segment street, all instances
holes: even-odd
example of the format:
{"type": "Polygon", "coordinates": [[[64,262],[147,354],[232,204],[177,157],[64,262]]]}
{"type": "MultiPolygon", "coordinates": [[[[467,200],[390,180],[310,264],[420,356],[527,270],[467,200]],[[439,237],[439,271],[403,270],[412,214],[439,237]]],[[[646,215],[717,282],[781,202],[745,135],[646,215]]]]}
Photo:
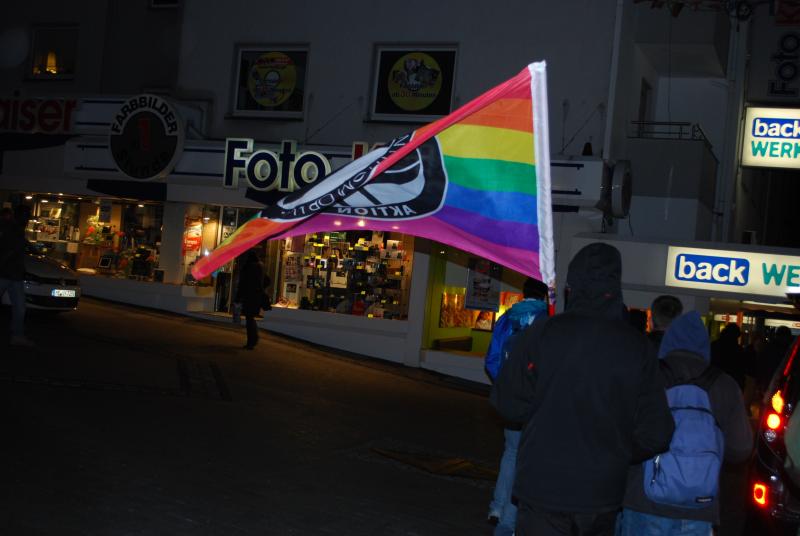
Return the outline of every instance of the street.
{"type": "Polygon", "coordinates": [[[484,518],[493,485],[481,472],[481,467],[496,468],[503,436],[484,395],[443,386],[440,378],[391,366],[332,356],[296,342],[263,334],[256,351],[241,350],[245,330],[84,299],[77,312],[50,316],[31,314],[27,325],[37,347],[29,351],[4,346],[1,372],[5,429],[0,453],[7,462],[2,481],[2,534],[472,534],[490,532],[484,518]],[[441,476],[427,472],[419,463],[441,465],[472,476],[441,476]]]}
{"type": "MultiPolygon", "coordinates": [[[[7,465],[2,480],[0,534],[132,534],[285,534],[410,535],[491,534],[485,516],[502,447],[502,429],[482,390],[427,372],[359,358],[329,354],[306,344],[264,333],[256,351],[243,350],[244,329],[83,298],[77,312],[57,315],[30,314],[28,334],[38,344],[31,350],[1,346],[0,374],[4,428],[0,452],[7,465]]],[[[737,534],[744,502],[742,472],[724,472],[724,534],[737,534]]]]}

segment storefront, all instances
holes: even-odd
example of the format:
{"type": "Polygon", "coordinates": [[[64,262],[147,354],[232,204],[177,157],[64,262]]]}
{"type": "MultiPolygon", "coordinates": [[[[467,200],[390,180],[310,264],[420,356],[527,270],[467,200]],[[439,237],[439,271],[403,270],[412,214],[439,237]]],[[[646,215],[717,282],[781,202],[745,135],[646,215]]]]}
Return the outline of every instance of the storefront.
{"type": "MultiPolygon", "coordinates": [[[[350,161],[363,144],[337,148],[299,147],[292,140],[273,145],[238,139],[219,141],[170,137],[171,126],[183,120],[180,107],[171,108],[157,98],[138,96],[129,98],[78,100],[72,112],[72,138],[48,147],[5,152],[0,193],[4,201],[28,211],[27,237],[80,273],[83,295],[230,322],[238,272],[235,260],[199,282],[191,276],[191,266],[277,198],[350,161]],[[141,117],[149,108],[157,116],[141,117]]],[[[482,361],[496,317],[519,298],[524,277],[459,250],[398,232],[373,231],[365,228],[302,235],[262,244],[260,253],[272,282],[273,309],[261,322],[266,329],[322,345],[473,380],[486,382],[482,361]]]]}
{"type": "Polygon", "coordinates": [[[621,239],[612,239],[607,235],[586,235],[573,237],[570,257],[587,244],[597,241],[607,242],[621,251],[623,263],[623,292],[627,307],[648,311],[653,300],[662,293],[678,297],[686,310],[696,310],[705,318],[713,339],[727,322],[739,324],[743,334],[742,343],[747,344],[752,333],[768,334],[780,326],[786,326],[796,335],[800,334],[800,315],[785,296],[787,288],[800,286],[800,252],[794,250],[735,244],[697,243],[658,243],[621,239]]]}

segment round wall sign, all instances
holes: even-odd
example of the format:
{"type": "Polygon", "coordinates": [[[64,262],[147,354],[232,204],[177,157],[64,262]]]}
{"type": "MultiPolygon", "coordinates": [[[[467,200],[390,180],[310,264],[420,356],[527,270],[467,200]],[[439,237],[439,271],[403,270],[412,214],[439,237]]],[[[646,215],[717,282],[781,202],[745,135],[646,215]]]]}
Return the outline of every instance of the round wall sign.
{"type": "Polygon", "coordinates": [[[253,99],[263,107],[276,107],[288,100],[295,90],[297,79],[297,71],[293,60],[288,56],[280,52],[270,52],[260,56],[254,63],[250,70],[248,78],[248,89],[253,99]]]}
{"type": "Polygon", "coordinates": [[[171,104],[160,96],[146,94],[130,98],[124,103],[115,116],[111,126],[109,146],[113,160],[121,171],[129,177],[140,180],[147,180],[166,177],[173,169],[181,155],[184,139],[184,128],[181,119],[171,104]]]}
{"type": "Polygon", "coordinates": [[[442,87],[442,71],[437,61],[430,55],[420,52],[413,52],[404,55],[395,63],[389,73],[388,88],[389,94],[393,102],[400,108],[407,111],[421,111],[431,105],[438,96],[442,87]]]}

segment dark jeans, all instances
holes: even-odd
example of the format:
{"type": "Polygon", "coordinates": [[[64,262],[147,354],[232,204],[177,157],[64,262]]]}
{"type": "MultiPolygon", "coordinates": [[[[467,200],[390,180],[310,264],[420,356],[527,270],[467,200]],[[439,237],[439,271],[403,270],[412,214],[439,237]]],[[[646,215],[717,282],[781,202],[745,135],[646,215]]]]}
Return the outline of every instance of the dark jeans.
{"type": "Polygon", "coordinates": [[[536,509],[524,504],[519,504],[515,536],[614,536],[617,511],[594,513],[572,513],[547,511],[536,509]]]}
{"type": "Polygon", "coordinates": [[[252,347],[256,346],[258,339],[258,327],[256,321],[255,316],[246,316],[247,346],[252,347]]]}

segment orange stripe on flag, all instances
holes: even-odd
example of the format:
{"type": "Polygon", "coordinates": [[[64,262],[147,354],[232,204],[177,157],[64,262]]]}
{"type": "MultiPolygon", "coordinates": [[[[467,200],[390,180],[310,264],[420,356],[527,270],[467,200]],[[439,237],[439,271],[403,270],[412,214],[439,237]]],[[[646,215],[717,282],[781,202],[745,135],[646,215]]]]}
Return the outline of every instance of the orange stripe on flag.
{"type": "Polygon", "coordinates": [[[233,235],[208,255],[198,260],[192,269],[192,275],[199,280],[209,275],[218,267],[227,263],[262,241],[287,230],[292,227],[294,223],[275,222],[264,218],[257,218],[247,222],[233,235]]]}
{"type": "Polygon", "coordinates": [[[533,132],[532,109],[532,101],[529,99],[502,99],[489,105],[461,121],[460,124],[466,124],[486,126],[529,132],[533,132]]]}

